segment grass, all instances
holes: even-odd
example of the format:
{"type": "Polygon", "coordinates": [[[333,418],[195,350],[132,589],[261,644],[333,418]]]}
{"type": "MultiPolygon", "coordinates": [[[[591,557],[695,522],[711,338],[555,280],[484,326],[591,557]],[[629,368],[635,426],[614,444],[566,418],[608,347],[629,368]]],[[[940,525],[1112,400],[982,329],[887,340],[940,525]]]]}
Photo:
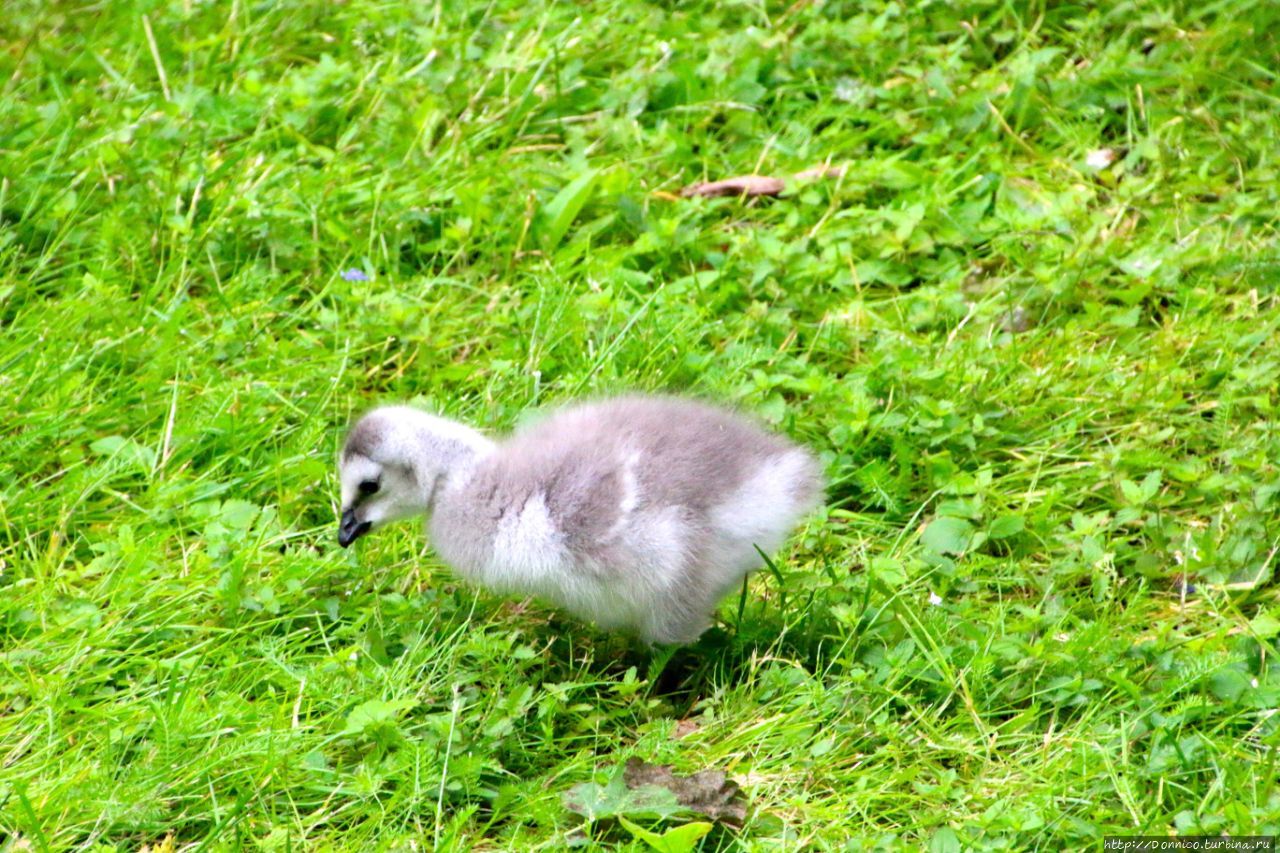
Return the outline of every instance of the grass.
{"type": "Polygon", "coordinates": [[[0,403],[9,418],[0,447],[0,850],[544,848],[642,844],[694,818],[585,818],[565,806],[576,785],[607,782],[630,756],[691,771],[720,767],[742,785],[752,811],[741,830],[717,825],[701,849],[1083,849],[1114,833],[1280,833],[1276,568],[1280,534],[1279,12],[1267,2],[1006,3],[433,3],[6,2],[0,33],[0,403]],[[374,402],[409,399],[498,431],[540,406],[615,389],[673,389],[736,402],[824,454],[830,501],[697,647],[644,662],[617,641],[545,609],[459,589],[409,524],[347,553],[336,548],[333,460],[344,424],[374,402]],[[790,175],[826,161],[848,169],[769,199],[679,199],[680,186],[749,172],[790,175]],[[1087,155],[1107,149],[1116,162],[1097,169],[1087,155]]]}

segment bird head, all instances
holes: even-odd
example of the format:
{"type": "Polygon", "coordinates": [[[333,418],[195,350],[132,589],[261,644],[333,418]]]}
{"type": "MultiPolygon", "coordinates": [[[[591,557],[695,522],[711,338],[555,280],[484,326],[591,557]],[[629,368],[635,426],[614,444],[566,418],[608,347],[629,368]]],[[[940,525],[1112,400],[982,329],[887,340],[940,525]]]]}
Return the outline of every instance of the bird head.
{"type": "Polygon", "coordinates": [[[463,462],[491,446],[488,441],[467,427],[409,407],[389,406],[373,410],[360,419],[349,432],[338,461],[341,496],[341,515],[338,540],[344,549],[368,532],[396,520],[430,514],[437,493],[447,476],[463,462]]]}

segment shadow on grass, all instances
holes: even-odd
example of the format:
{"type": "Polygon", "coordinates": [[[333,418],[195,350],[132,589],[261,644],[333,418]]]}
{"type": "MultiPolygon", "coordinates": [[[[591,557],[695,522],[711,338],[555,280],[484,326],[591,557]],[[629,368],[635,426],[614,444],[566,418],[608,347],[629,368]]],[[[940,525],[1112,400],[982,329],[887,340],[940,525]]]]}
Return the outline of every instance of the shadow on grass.
{"type": "Polygon", "coordinates": [[[580,623],[554,617],[546,624],[551,637],[543,678],[550,681],[570,681],[585,675],[605,681],[622,681],[633,667],[639,677],[649,682],[648,697],[662,700],[668,712],[683,718],[705,696],[746,683],[763,659],[784,659],[814,674],[827,668],[839,644],[837,626],[824,608],[814,608],[811,602],[800,615],[786,619],[777,611],[747,613],[735,624],[712,627],[695,642],[684,646],[649,646],[633,638],[605,634],[580,623]]]}

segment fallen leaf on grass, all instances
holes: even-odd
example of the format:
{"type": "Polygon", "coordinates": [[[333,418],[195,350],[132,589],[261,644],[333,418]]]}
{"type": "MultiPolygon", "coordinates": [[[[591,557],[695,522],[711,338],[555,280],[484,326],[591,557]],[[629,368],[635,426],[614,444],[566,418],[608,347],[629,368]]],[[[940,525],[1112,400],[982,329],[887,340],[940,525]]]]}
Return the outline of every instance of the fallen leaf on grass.
{"type": "Polygon", "coordinates": [[[728,779],[723,771],[716,769],[703,770],[690,776],[681,776],[674,774],[671,767],[650,764],[633,758],[627,762],[623,777],[628,788],[635,790],[658,788],[671,792],[682,806],[716,821],[739,827],[746,818],[746,806],[741,802],[742,790],[736,783],[728,779]]]}
{"type": "Polygon", "coordinates": [[[1033,322],[1022,305],[1016,307],[1002,315],[1000,325],[1002,330],[1015,334],[1019,334],[1029,330],[1033,326],[1033,322]]]}
{"type": "Polygon", "coordinates": [[[685,813],[686,809],[679,803],[671,791],[660,788],[645,788],[635,791],[627,785],[621,774],[617,774],[605,785],[594,783],[585,783],[574,786],[563,795],[563,804],[569,810],[592,820],[625,816],[647,818],[665,818],[685,813]]]}
{"type": "Polygon", "coordinates": [[[747,175],[716,181],[699,183],[683,188],[679,194],[683,197],[705,197],[778,195],[785,187],[785,180],[778,178],[760,175],[747,175]]]}
{"type": "Polygon", "coordinates": [[[622,817],[660,819],[695,814],[736,827],[741,826],[747,815],[740,786],[728,779],[723,771],[710,769],[687,776],[675,775],[670,766],[652,765],[634,758],[629,760],[621,773],[615,773],[606,785],[587,783],[577,785],[563,794],[563,803],[566,808],[591,820],[622,817]]]}
{"type": "Polygon", "coordinates": [[[776,196],[786,188],[788,181],[806,181],[830,177],[839,178],[845,174],[845,166],[821,165],[798,173],[788,178],[783,178],[761,175],[744,175],[717,181],[703,182],[684,187],[680,192],[681,198],[737,196],[745,197],[766,196],[776,196]]]}
{"type": "Polygon", "coordinates": [[[700,726],[698,722],[694,720],[685,719],[677,722],[673,735],[677,739],[683,738],[699,730],[700,726]]]}

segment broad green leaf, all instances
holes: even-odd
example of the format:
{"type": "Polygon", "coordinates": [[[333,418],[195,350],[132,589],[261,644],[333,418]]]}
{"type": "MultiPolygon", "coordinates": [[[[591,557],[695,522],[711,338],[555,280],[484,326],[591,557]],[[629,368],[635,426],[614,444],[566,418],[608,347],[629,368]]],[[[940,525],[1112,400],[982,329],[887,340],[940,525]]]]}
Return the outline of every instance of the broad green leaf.
{"type": "Polygon", "coordinates": [[[1209,688],[1213,695],[1222,700],[1233,702],[1239,699],[1246,689],[1250,687],[1249,679],[1245,673],[1238,669],[1231,668],[1218,670],[1209,679],[1209,688]]]}
{"type": "Polygon", "coordinates": [[[661,834],[656,833],[639,826],[620,814],[618,820],[634,837],[645,842],[651,849],[660,853],[688,853],[696,847],[698,841],[713,829],[713,824],[706,822],[694,822],[675,827],[661,834]]]}
{"type": "Polygon", "coordinates": [[[988,533],[991,539],[1004,539],[1015,535],[1023,531],[1025,527],[1024,519],[1017,515],[1007,515],[996,518],[991,524],[988,533]]]}
{"type": "Polygon", "coordinates": [[[221,506],[219,513],[219,519],[227,526],[234,529],[245,530],[252,526],[254,520],[258,515],[259,507],[248,501],[236,499],[226,500],[221,506]]]}
{"type": "Polygon", "coordinates": [[[546,250],[553,250],[560,244],[572,223],[588,200],[595,186],[599,173],[595,170],[590,170],[572,181],[559,192],[541,211],[541,238],[546,250]]]}
{"type": "Polygon", "coordinates": [[[1144,503],[1148,502],[1157,496],[1160,490],[1162,474],[1161,470],[1153,470],[1144,478],[1141,484],[1141,491],[1144,499],[1144,503]]]}
{"type": "Polygon", "coordinates": [[[921,540],[926,549],[935,554],[941,555],[945,554],[960,555],[967,549],[973,537],[974,529],[970,523],[962,519],[951,517],[940,517],[934,519],[924,530],[921,540]]]}
{"type": "Polygon", "coordinates": [[[901,562],[892,558],[880,556],[872,558],[869,563],[869,568],[874,576],[888,586],[892,588],[900,586],[907,581],[907,574],[901,562]]]}
{"type": "Polygon", "coordinates": [[[928,843],[928,853],[960,853],[962,848],[958,836],[950,826],[942,826],[934,832],[928,843]]]}
{"type": "Polygon", "coordinates": [[[1262,611],[1255,616],[1250,622],[1250,628],[1257,636],[1263,639],[1268,639],[1275,636],[1280,633],[1280,620],[1270,613],[1266,611],[1262,611]]]}
{"type": "Polygon", "coordinates": [[[150,471],[154,467],[156,458],[155,451],[148,447],[142,445],[132,439],[116,435],[98,439],[90,444],[90,450],[100,456],[116,459],[131,467],[146,471],[150,471]]]}
{"type": "Polygon", "coordinates": [[[354,735],[364,734],[372,729],[385,725],[394,726],[400,713],[416,706],[417,702],[411,699],[402,699],[393,701],[371,700],[360,704],[348,714],[343,734],[354,735]]]}
{"type": "Polygon", "coordinates": [[[1140,505],[1145,502],[1142,491],[1138,485],[1132,481],[1127,479],[1121,481],[1120,486],[1123,497],[1126,503],[1133,505],[1140,505]]]}
{"type": "Polygon", "coordinates": [[[1140,485],[1130,480],[1122,480],[1120,486],[1125,502],[1134,506],[1143,506],[1155,497],[1159,492],[1163,472],[1157,469],[1146,474],[1140,485]]]}

